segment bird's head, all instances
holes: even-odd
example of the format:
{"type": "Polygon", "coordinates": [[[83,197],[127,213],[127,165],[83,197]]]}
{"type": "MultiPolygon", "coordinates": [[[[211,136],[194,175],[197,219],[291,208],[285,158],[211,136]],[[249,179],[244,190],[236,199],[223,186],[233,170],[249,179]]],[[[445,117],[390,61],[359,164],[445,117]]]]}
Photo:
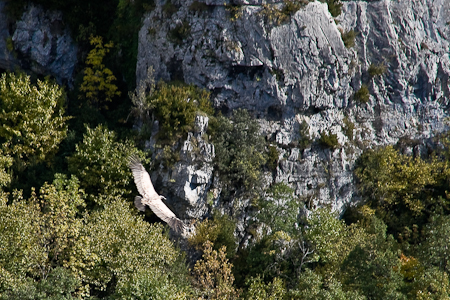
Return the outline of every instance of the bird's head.
{"type": "Polygon", "coordinates": [[[160,199],[163,200],[167,200],[165,196],[160,195],[160,199]]]}

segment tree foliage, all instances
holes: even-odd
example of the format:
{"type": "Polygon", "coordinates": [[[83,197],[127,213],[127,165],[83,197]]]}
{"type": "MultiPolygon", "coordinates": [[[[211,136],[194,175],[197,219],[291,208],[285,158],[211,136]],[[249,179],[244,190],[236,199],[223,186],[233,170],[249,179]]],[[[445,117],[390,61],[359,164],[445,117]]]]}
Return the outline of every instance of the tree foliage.
{"type": "Polygon", "coordinates": [[[225,246],[227,251],[227,258],[231,258],[235,255],[236,245],[236,239],[234,234],[236,223],[231,217],[226,214],[221,214],[215,211],[211,219],[206,219],[198,224],[196,227],[195,234],[189,237],[188,241],[191,246],[198,250],[204,250],[203,248],[208,241],[212,243],[213,249],[218,250],[223,246],[225,246]]]}
{"type": "Polygon", "coordinates": [[[339,0],[321,0],[321,2],[327,3],[328,7],[328,9],[331,15],[336,18],[337,17],[341,14],[342,10],[343,3],[339,0]]]}
{"type": "Polygon", "coordinates": [[[132,153],[138,153],[143,158],[143,153],[137,149],[131,141],[127,140],[122,142],[117,139],[116,134],[99,124],[94,130],[86,126],[86,133],[84,136],[83,141],[76,145],[76,149],[74,154],[68,158],[68,167],[70,172],[80,178],[83,189],[90,195],[90,199],[96,203],[102,205],[108,199],[101,195],[117,195],[130,196],[133,190],[133,182],[130,170],[127,165],[127,159],[132,153]]]}
{"type": "Polygon", "coordinates": [[[341,36],[345,46],[348,48],[351,48],[355,46],[355,39],[357,34],[353,29],[344,33],[343,31],[341,35],[341,36]]]}
{"type": "Polygon", "coordinates": [[[314,250],[315,259],[324,265],[330,264],[330,265],[338,263],[340,259],[344,256],[345,247],[345,243],[348,243],[347,234],[347,229],[343,221],[338,219],[336,214],[327,209],[318,209],[308,220],[309,225],[306,231],[306,236],[314,246],[314,250]]]}
{"type": "MultiPolygon", "coordinates": [[[[327,207],[305,212],[304,205],[285,184],[275,184],[268,190],[263,190],[264,171],[274,171],[279,162],[281,145],[267,147],[257,122],[245,110],[235,110],[230,117],[214,116],[208,92],[195,87],[177,83],[155,83],[151,73],[128,99],[121,97],[126,85],[132,90],[137,48],[137,33],[143,12],[152,9],[155,3],[144,0],[84,1],[33,0],[48,8],[61,10],[78,43],[81,56],[87,55],[85,70],[76,76],[75,88],[68,90],[68,109],[64,90],[49,79],[33,81],[24,74],[3,73],[0,82],[0,299],[237,299],[322,299],[448,299],[450,291],[449,232],[449,144],[445,137],[439,140],[444,149],[429,157],[410,157],[388,147],[365,151],[356,164],[355,177],[363,205],[348,208],[343,220],[327,207]],[[232,216],[217,214],[199,224],[190,244],[204,255],[188,270],[183,254],[168,237],[161,225],[151,224],[138,215],[130,200],[134,186],[126,161],[131,152],[145,158],[130,139],[132,122],[124,123],[132,104],[134,114],[149,132],[157,119],[161,130],[157,137],[164,166],[168,168],[180,157],[174,150],[188,131],[192,130],[196,114],[207,114],[210,118],[209,138],[215,147],[214,167],[222,190],[221,199],[251,201],[242,223],[232,216]],[[68,122],[67,110],[74,115],[73,122],[68,122]],[[13,189],[26,186],[22,191],[13,189]]],[[[307,0],[265,4],[260,11],[269,23],[276,25],[286,22],[307,0]]],[[[182,21],[168,34],[174,41],[181,42],[189,35],[190,25],[182,21]]],[[[307,122],[301,122],[298,147],[304,150],[312,145],[307,122]]],[[[336,136],[324,133],[318,142],[332,150],[340,147],[336,136]]],[[[364,83],[354,96],[354,100],[364,104],[370,100],[370,90],[364,83]]],[[[370,65],[366,75],[373,79],[386,73],[386,65],[370,65]]],[[[324,0],[334,18],[341,13],[342,3],[337,0],[324,0]]],[[[195,0],[189,8],[197,14],[208,14],[208,6],[195,0]]],[[[226,7],[234,20],[242,15],[242,7],[233,4],[226,7]]],[[[168,17],[180,8],[167,0],[162,13],[168,17]]],[[[350,31],[342,35],[345,46],[352,47],[356,33],[350,31]]],[[[351,141],[353,125],[344,119],[344,131],[351,141]]],[[[7,7],[20,8],[28,0],[7,1],[7,7]]],[[[149,137],[142,134],[134,138],[137,145],[144,145],[149,137]]],[[[14,16],[22,15],[19,8],[14,16]]]]}
{"type": "Polygon", "coordinates": [[[339,143],[337,136],[337,134],[329,133],[322,132],[320,137],[319,139],[319,143],[323,146],[332,150],[334,150],[340,147],[341,146],[339,143]]]}
{"type": "Polygon", "coordinates": [[[391,146],[374,150],[369,150],[362,154],[357,163],[355,173],[359,181],[359,188],[370,206],[375,209],[376,214],[389,225],[390,230],[401,232],[406,225],[411,231],[414,224],[420,225],[425,223],[432,212],[448,211],[448,201],[446,191],[446,184],[449,177],[449,167],[447,161],[440,160],[436,157],[425,160],[401,154],[391,146]]]}
{"type": "Polygon", "coordinates": [[[406,299],[405,295],[401,292],[404,286],[403,277],[401,271],[401,261],[397,252],[397,245],[392,236],[386,234],[387,227],[380,219],[372,218],[370,225],[367,228],[367,232],[370,236],[370,242],[358,244],[348,255],[342,265],[345,277],[344,282],[348,285],[360,291],[369,299],[406,299]]]}
{"type": "Polygon", "coordinates": [[[263,235],[267,235],[272,232],[283,231],[288,233],[292,233],[296,231],[296,227],[298,224],[298,218],[300,206],[300,201],[295,198],[293,189],[283,183],[279,183],[274,185],[267,191],[266,196],[259,199],[257,201],[255,217],[262,226],[263,235]]]}
{"type": "Polygon", "coordinates": [[[252,277],[247,281],[247,285],[249,285],[248,290],[246,294],[246,299],[265,300],[280,300],[285,299],[286,295],[286,291],[283,280],[277,277],[273,279],[273,281],[267,284],[265,284],[261,277],[255,277],[257,278],[252,277]]]}
{"type": "Polygon", "coordinates": [[[50,295],[61,295],[66,294],[69,300],[76,289],[80,287],[80,282],[76,275],[63,268],[68,266],[70,259],[70,249],[78,240],[82,223],[76,216],[80,208],[84,205],[83,194],[78,187],[78,180],[74,177],[68,180],[62,175],[57,175],[53,184],[45,184],[40,191],[40,196],[33,194],[31,198],[27,200],[23,199],[20,193],[15,193],[11,204],[7,205],[5,194],[3,197],[0,210],[0,230],[0,271],[1,275],[0,296],[11,299],[44,299],[50,295]]]}
{"type": "Polygon", "coordinates": [[[97,106],[111,101],[116,96],[121,96],[117,86],[113,83],[117,78],[114,76],[112,71],[104,65],[103,60],[105,56],[113,46],[112,42],[105,43],[104,45],[102,37],[98,36],[90,36],[90,44],[95,47],[89,52],[86,61],[86,67],[84,70],[83,82],[80,87],[80,91],[84,93],[84,97],[92,104],[97,106]]]}
{"type": "Polygon", "coordinates": [[[0,189],[3,187],[8,185],[11,181],[11,175],[7,172],[8,168],[12,166],[13,162],[13,161],[12,157],[6,154],[4,154],[2,149],[0,149],[0,189]]]}
{"type": "Polygon", "coordinates": [[[299,277],[299,279],[296,288],[290,292],[290,296],[295,299],[308,300],[314,300],[318,299],[323,300],[332,299],[347,300],[362,300],[367,299],[357,291],[353,290],[346,290],[345,286],[336,278],[332,278],[325,280],[321,275],[316,273],[309,269],[306,269],[299,277]]]}
{"type": "Polygon", "coordinates": [[[60,143],[66,137],[68,117],[64,115],[65,95],[63,89],[56,84],[47,79],[43,81],[37,80],[37,84],[32,84],[29,76],[22,73],[17,74],[11,73],[3,73],[0,79],[0,140],[2,151],[4,155],[9,155],[15,158],[16,164],[20,164],[23,168],[28,165],[50,159],[53,154],[57,151],[60,143]]]}
{"type": "MultiPolygon", "coordinates": [[[[276,4],[264,4],[262,7],[264,8],[258,13],[265,18],[267,23],[278,26],[285,23],[289,22],[292,16],[301,8],[308,4],[309,0],[287,0],[282,2],[283,4],[281,7],[276,4]]],[[[236,19],[236,15],[232,18],[236,19]]]]}
{"type": "Polygon", "coordinates": [[[200,295],[200,299],[237,299],[239,294],[237,290],[233,287],[234,277],[232,271],[232,264],[229,263],[226,257],[226,247],[224,246],[219,249],[219,251],[213,250],[211,242],[207,241],[203,247],[204,249],[204,253],[202,259],[197,261],[193,270],[195,278],[195,286],[199,289],[200,295]]]}
{"type": "Polygon", "coordinates": [[[171,274],[171,268],[177,261],[178,252],[170,241],[162,232],[163,228],[159,225],[151,225],[145,222],[139,217],[131,212],[128,204],[116,196],[107,203],[102,211],[95,212],[85,218],[86,225],[82,228],[82,235],[89,239],[74,253],[75,257],[79,256],[88,268],[77,269],[83,273],[85,282],[98,292],[108,292],[109,285],[114,284],[118,295],[132,297],[134,293],[140,293],[142,298],[149,297],[153,294],[158,295],[162,300],[166,294],[169,299],[182,299],[185,294],[182,286],[175,286],[170,278],[169,273],[172,277],[183,276],[183,274],[171,274]],[[160,283],[144,286],[146,282],[150,283],[156,281],[160,283]]]}
{"type": "Polygon", "coordinates": [[[50,184],[46,183],[39,191],[39,195],[33,194],[31,198],[26,200],[17,192],[11,204],[7,204],[7,195],[1,193],[0,215],[0,299],[49,299],[54,296],[66,299],[93,296],[144,299],[152,297],[156,299],[187,299],[190,290],[186,283],[187,270],[183,261],[178,258],[180,254],[173,244],[163,233],[162,226],[148,224],[130,210],[128,203],[119,197],[111,197],[103,209],[90,213],[84,211],[85,203],[85,194],[79,187],[78,179],[73,176],[69,179],[62,175],[56,175],[54,182],[50,184]]]}
{"type": "Polygon", "coordinates": [[[370,99],[370,92],[368,87],[366,84],[362,84],[360,89],[354,93],[354,99],[361,103],[368,103],[370,99]]]}
{"type": "Polygon", "coordinates": [[[241,109],[236,109],[231,120],[219,115],[216,119],[211,121],[211,130],[213,141],[215,148],[215,168],[219,173],[222,180],[230,191],[235,191],[242,187],[249,191],[260,188],[262,174],[262,168],[266,162],[265,143],[264,138],[260,135],[258,122],[250,117],[249,113],[245,110],[241,109]]]}
{"type": "Polygon", "coordinates": [[[425,226],[424,235],[424,240],[420,247],[420,253],[423,262],[427,265],[436,267],[441,271],[445,271],[448,275],[450,271],[450,218],[447,214],[446,216],[435,216],[430,223],[425,226]]]}
{"type": "Polygon", "coordinates": [[[193,128],[196,115],[199,111],[209,114],[213,113],[212,105],[209,100],[209,92],[198,88],[192,85],[185,85],[167,84],[161,81],[157,86],[153,93],[147,96],[147,100],[148,104],[143,106],[142,109],[149,109],[158,121],[162,130],[160,134],[164,139],[172,139],[183,135],[193,128]]]}

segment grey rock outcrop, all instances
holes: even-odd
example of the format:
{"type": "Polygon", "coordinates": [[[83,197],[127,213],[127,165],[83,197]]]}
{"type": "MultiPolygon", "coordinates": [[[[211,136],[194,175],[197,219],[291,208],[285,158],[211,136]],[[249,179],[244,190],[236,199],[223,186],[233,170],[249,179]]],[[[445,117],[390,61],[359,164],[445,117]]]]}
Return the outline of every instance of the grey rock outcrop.
{"type": "Polygon", "coordinates": [[[21,18],[13,24],[4,11],[5,3],[0,1],[0,49],[4,49],[0,55],[0,67],[6,69],[12,70],[18,67],[25,70],[30,70],[38,74],[53,75],[59,83],[72,83],[72,77],[75,66],[77,62],[77,47],[73,41],[68,30],[64,25],[61,12],[49,11],[45,11],[41,7],[32,5],[27,6],[21,18]]]}
{"type": "Polygon", "coordinates": [[[10,50],[12,50],[12,40],[9,31],[9,24],[7,21],[8,19],[4,11],[6,3],[0,0],[0,48],[3,51],[0,51],[0,68],[5,69],[13,69],[16,64],[17,66],[18,61],[10,50]]]}
{"type": "MultiPolygon", "coordinates": [[[[448,114],[450,94],[450,2],[445,0],[382,0],[369,2],[359,1],[344,1],[341,16],[334,19],[328,11],[327,5],[318,1],[309,3],[280,24],[269,17],[267,7],[256,1],[243,2],[232,11],[221,2],[207,1],[210,9],[201,11],[190,9],[190,1],[177,3],[179,10],[169,17],[159,5],[147,15],[139,34],[137,81],[145,77],[148,66],[153,66],[158,79],[180,79],[212,91],[215,106],[225,112],[238,108],[247,108],[259,118],[263,134],[276,145],[280,153],[280,160],[274,181],[289,183],[310,208],[320,205],[331,205],[340,212],[345,205],[357,199],[352,169],[362,149],[395,143],[404,138],[426,141],[447,128],[444,121],[448,114]],[[316,140],[324,133],[336,133],[340,147],[329,149],[320,145],[316,140]],[[295,146],[305,133],[300,130],[300,125],[304,120],[308,125],[307,133],[315,142],[305,149],[295,146]],[[354,96],[364,83],[371,93],[367,103],[359,102],[354,96]],[[351,30],[356,31],[355,46],[350,49],[345,46],[342,37],[351,30]],[[370,71],[372,67],[381,66],[378,73],[370,71]],[[182,29],[190,34],[176,35],[182,29]]],[[[195,206],[191,198],[179,194],[180,198],[195,206]]],[[[213,182],[205,182],[204,187],[210,187],[213,182]]]]}
{"type": "Polygon", "coordinates": [[[168,205],[174,209],[181,218],[188,219],[202,219],[208,212],[208,193],[212,193],[210,199],[214,198],[214,191],[211,187],[213,179],[213,173],[212,160],[214,156],[214,146],[203,139],[208,125],[208,116],[197,115],[195,122],[195,129],[193,133],[189,133],[186,139],[181,145],[180,155],[179,159],[174,165],[169,168],[163,166],[164,149],[155,149],[152,160],[161,162],[156,171],[151,174],[152,179],[156,184],[161,193],[167,197],[168,205]],[[177,201],[182,198],[185,201],[177,201]]]}

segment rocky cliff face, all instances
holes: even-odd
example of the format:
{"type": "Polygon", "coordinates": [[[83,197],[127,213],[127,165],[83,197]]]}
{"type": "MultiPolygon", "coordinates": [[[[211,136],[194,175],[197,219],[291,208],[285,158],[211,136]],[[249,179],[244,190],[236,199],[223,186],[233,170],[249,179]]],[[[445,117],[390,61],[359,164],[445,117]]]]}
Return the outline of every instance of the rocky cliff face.
{"type": "Polygon", "coordinates": [[[6,2],[0,1],[0,49],[4,49],[0,53],[0,68],[10,70],[18,68],[25,70],[30,70],[38,74],[49,75],[53,75],[59,83],[67,83],[71,86],[73,73],[77,60],[77,49],[76,45],[73,41],[68,30],[64,25],[61,12],[49,11],[44,11],[40,6],[29,5],[25,10],[19,21],[11,21],[4,10],[6,2]]]}
{"type": "MultiPolygon", "coordinates": [[[[415,147],[405,147],[407,151],[425,152],[433,135],[446,129],[444,118],[448,117],[450,61],[450,2],[446,0],[384,0],[380,1],[343,1],[342,13],[335,19],[329,14],[326,4],[316,1],[308,4],[290,15],[277,15],[275,9],[283,4],[262,5],[259,1],[245,1],[238,5],[224,5],[223,1],[206,1],[207,6],[191,1],[172,1],[177,9],[169,11],[161,3],[146,16],[139,34],[139,49],[137,69],[137,80],[145,78],[148,67],[153,66],[157,79],[171,80],[180,79],[212,91],[215,106],[226,113],[238,107],[249,109],[260,121],[263,134],[276,145],[280,153],[280,160],[273,182],[288,182],[310,207],[327,204],[340,211],[348,203],[357,200],[352,171],[355,161],[364,148],[396,143],[408,140],[416,140],[415,147]],[[337,134],[339,147],[332,149],[320,145],[317,140],[323,132],[337,134]],[[366,103],[354,95],[363,86],[367,86],[370,95],[366,103]],[[308,134],[316,142],[302,150],[297,143],[308,134]],[[343,41],[353,29],[356,34],[354,46],[347,48],[343,41]]],[[[172,190],[173,182],[180,182],[172,196],[172,203],[184,203],[185,217],[199,217],[205,212],[208,190],[213,203],[219,193],[213,189],[212,170],[208,160],[213,154],[213,148],[204,141],[208,158],[199,166],[186,156],[176,165],[170,176],[161,169],[154,173],[163,189],[172,190]]],[[[189,153],[190,149],[187,145],[182,151],[189,153]]]]}

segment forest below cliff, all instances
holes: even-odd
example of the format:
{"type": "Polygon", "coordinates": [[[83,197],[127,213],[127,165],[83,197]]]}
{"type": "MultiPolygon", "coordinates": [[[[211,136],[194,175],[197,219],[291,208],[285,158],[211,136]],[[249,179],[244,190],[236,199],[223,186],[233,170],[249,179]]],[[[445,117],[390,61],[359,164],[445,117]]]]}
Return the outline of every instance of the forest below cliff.
{"type": "MultiPolygon", "coordinates": [[[[146,79],[136,86],[135,77],[138,32],[142,15],[155,7],[153,1],[71,1],[33,0],[47,9],[61,10],[79,46],[79,63],[74,75],[73,87],[58,84],[52,77],[33,74],[27,70],[1,70],[0,87],[0,299],[448,299],[450,295],[450,135],[446,132],[436,134],[432,140],[435,147],[426,153],[404,151],[419,141],[403,139],[394,145],[364,148],[353,169],[358,200],[345,208],[344,212],[336,212],[326,205],[317,208],[312,198],[297,196],[287,182],[265,184],[265,174],[273,174],[280,163],[279,148],[261,134],[260,124],[251,111],[240,109],[223,112],[212,104],[210,91],[180,81],[156,82],[151,69],[146,79]],[[213,144],[215,155],[211,163],[223,191],[219,200],[208,199],[208,212],[203,219],[191,220],[196,231],[189,237],[178,237],[150,211],[140,212],[133,205],[134,196],[138,194],[126,161],[131,154],[138,154],[147,170],[170,170],[180,159],[180,148],[187,136],[195,129],[197,115],[209,118],[208,127],[202,138],[213,144]],[[247,201],[245,228],[238,229],[238,207],[242,201],[247,201]],[[149,138],[156,139],[152,148],[148,147],[149,138]],[[156,119],[159,131],[154,135],[156,119]],[[235,209],[220,209],[223,205],[235,209]]],[[[328,153],[342,148],[335,134],[326,131],[317,139],[306,134],[307,123],[303,123],[302,135],[296,143],[300,149],[319,148],[328,153]]],[[[21,15],[27,1],[10,0],[6,7],[9,17],[13,19],[21,15]]],[[[305,5],[308,1],[285,1],[278,12],[285,16],[305,5]]],[[[339,14],[340,2],[327,0],[331,14],[339,14]]],[[[190,139],[191,152],[201,157],[196,139],[190,139]]],[[[209,10],[205,3],[193,1],[192,10],[209,10]]],[[[168,15],[177,6],[168,0],[164,6],[168,15]]],[[[353,138],[353,124],[348,122],[345,129],[348,136],[353,138]]]]}

